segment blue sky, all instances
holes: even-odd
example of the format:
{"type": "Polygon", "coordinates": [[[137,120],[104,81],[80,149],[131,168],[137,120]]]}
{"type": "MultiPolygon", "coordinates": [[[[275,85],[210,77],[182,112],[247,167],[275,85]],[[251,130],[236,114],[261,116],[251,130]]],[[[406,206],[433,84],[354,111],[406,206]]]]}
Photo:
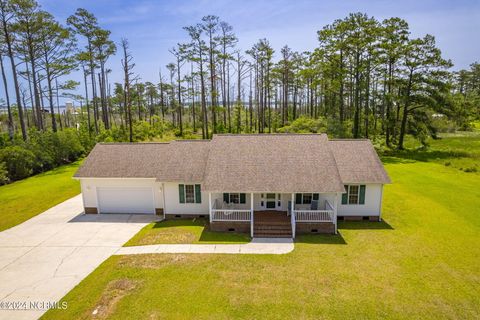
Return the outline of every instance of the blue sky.
{"type": "MultiPolygon", "coordinates": [[[[143,81],[158,81],[158,68],[174,60],[168,50],[178,42],[187,42],[187,37],[182,27],[194,24],[207,14],[213,14],[230,23],[239,38],[239,47],[244,50],[250,48],[254,42],[261,38],[267,38],[278,52],[283,45],[288,44],[292,49],[300,51],[311,50],[317,45],[316,31],[338,18],[343,18],[351,12],[364,12],[381,20],[393,16],[401,17],[409,22],[413,36],[422,36],[427,33],[433,34],[445,57],[453,60],[456,69],[465,68],[474,61],[480,61],[480,0],[424,0],[388,1],[384,0],[362,1],[358,0],[326,1],[300,0],[289,1],[283,0],[258,1],[244,0],[197,0],[173,1],[129,0],[70,0],[66,1],[52,0],[38,0],[43,8],[52,13],[62,22],[80,6],[96,14],[101,26],[112,31],[112,39],[118,43],[122,37],[128,38],[136,65],[136,71],[143,81]]],[[[120,56],[111,59],[109,67],[113,69],[112,81],[121,81],[120,56]]]]}

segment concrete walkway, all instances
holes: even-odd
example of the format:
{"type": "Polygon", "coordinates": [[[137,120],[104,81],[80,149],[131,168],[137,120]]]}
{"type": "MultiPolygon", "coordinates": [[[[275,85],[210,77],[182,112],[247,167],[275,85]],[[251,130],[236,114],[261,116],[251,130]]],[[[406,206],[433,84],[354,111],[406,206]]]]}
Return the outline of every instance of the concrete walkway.
{"type": "Polygon", "coordinates": [[[250,243],[244,244],[165,244],[140,246],[122,247],[116,251],[115,255],[147,254],[164,253],[185,253],[208,254],[285,254],[293,251],[294,247],[292,239],[284,238],[254,238],[250,243]]]}
{"type": "MultiPolygon", "coordinates": [[[[152,215],[130,215],[126,214],[84,215],[81,196],[76,196],[13,228],[0,232],[0,303],[4,303],[1,309],[12,308],[12,304],[5,306],[5,302],[26,304],[17,304],[16,309],[25,307],[32,308],[31,303],[39,303],[56,302],[60,299],[104,261],[118,250],[121,246],[146,225],[159,218],[152,215]]],[[[0,319],[38,319],[46,310],[0,310],[0,319]]],[[[46,308],[38,304],[34,308],[46,308]]]]}

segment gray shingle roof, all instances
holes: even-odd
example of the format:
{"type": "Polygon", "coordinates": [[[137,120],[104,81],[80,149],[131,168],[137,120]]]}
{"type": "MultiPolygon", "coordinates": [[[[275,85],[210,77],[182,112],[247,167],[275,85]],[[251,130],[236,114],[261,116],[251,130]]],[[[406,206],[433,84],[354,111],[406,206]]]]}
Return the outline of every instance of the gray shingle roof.
{"type": "Polygon", "coordinates": [[[175,141],[168,143],[100,143],[95,146],[83,164],[76,173],[74,177],[123,178],[157,178],[158,180],[167,182],[174,181],[182,181],[201,182],[203,179],[208,153],[209,142],[204,140],[185,140],[183,141],[175,141]]]}
{"type": "Polygon", "coordinates": [[[366,140],[328,140],[327,135],[307,134],[267,134],[265,135],[214,135],[213,140],[183,140],[166,143],[101,143],[96,145],[74,176],[80,178],[94,177],[99,178],[155,178],[160,181],[169,182],[201,182],[203,190],[226,192],[344,192],[343,183],[391,183],[370,141],[366,140]]]}
{"type": "Polygon", "coordinates": [[[335,158],[341,179],[344,183],[380,183],[385,184],[392,183],[382,164],[370,140],[364,139],[339,139],[337,140],[331,140],[328,142],[335,158]]]}
{"type": "Polygon", "coordinates": [[[264,135],[218,135],[213,137],[211,144],[204,184],[206,190],[214,191],[285,192],[339,192],[344,190],[333,156],[329,149],[327,136],[314,134],[301,135],[291,134],[268,134],[264,135]]]}

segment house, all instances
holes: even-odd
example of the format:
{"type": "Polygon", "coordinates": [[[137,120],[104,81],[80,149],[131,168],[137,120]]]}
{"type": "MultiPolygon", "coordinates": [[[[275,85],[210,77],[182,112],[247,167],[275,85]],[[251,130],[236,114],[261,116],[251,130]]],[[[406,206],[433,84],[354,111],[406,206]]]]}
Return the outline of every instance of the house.
{"type": "Polygon", "coordinates": [[[175,218],[208,217],[211,230],[222,231],[248,232],[253,236],[278,236],[293,237],[300,233],[336,233],[338,220],[380,220],[383,184],[389,184],[390,180],[369,140],[329,140],[325,134],[275,134],[253,135],[214,135],[212,140],[182,140],[165,143],[102,143],[96,145],[74,177],[80,180],[84,206],[86,214],[131,213],[156,214],[168,219],[175,218]]]}

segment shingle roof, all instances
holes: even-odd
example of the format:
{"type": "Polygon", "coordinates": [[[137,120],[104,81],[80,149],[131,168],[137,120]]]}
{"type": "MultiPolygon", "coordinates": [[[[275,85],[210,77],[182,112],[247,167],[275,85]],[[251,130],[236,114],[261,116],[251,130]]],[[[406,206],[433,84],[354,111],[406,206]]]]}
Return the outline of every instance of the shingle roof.
{"type": "Polygon", "coordinates": [[[204,185],[206,190],[237,192],[241,191],[258,192],[339,192],[344,190],[333,156],[328,148],[328,140],[326,135],[268,134],[264,135],[217,135],[212,138],[204,185]]]}
{"type": "Polygon", "coordinates": [[[382,164],[370,140],[364,139],[339,139],[337,140],[331,140],[328,142],[335,158],[341,179],[344,183],[383,183],[381,184],[392,183],[382,164]]]}
{"type": "Polygon", "coordinates": [[[74,177],[123,178],[156,178],[161,181],[184,181],[199,182],[203,181],[204,172],[208,154],[209,141],[201,140],[186,140],[182,141],[175,141],[168,143],[100,143],[95,146],[83,164],[76,173],[74,177]]]}
{"type": "Polygon", "coordinates": [[[168,143],[101,143],[96,145],[74,176],[80,178],[94,177],[99,178],[155,178],[159,181],[170,182],[201,182],[203,190],[226,192],[344,192],[343,183],[391,183],[372,145],[369,140],[328,140],[327,135],[307,134],[267,134],[265,135],[214,135],[213,140],[181,140],[168,143]]]}

